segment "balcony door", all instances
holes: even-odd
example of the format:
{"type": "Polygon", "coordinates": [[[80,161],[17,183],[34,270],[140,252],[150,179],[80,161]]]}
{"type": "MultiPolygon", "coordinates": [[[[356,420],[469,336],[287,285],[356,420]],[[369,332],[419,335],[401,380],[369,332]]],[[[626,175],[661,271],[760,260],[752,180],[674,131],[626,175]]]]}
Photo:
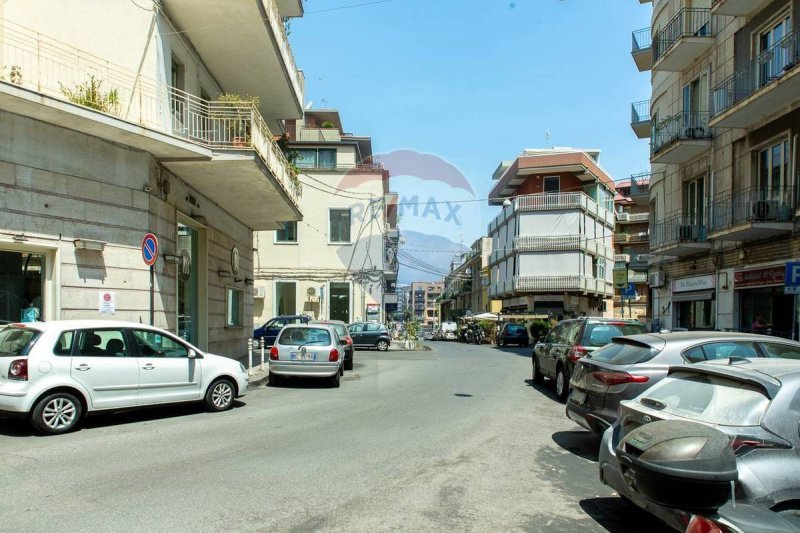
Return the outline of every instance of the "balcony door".
{"type": "Polygon", "coordinates": [[[786,202],[790,202],[793,196],[794,185],[791,181],[790,166],[789,140],[786,139],[758,152],[757,184],[759,200],[772,200],[786,202]]]}
{"type": "Polygon", "coordinates": [[[683,92],[683,124],[685,131],[679,133],[689,139],[696,138],[701,139],[706,137],[706,128],[708,119],[709,105],[709,84],[708,73],[705,72],[685,86],[683,92]]]}
{"type": "Polygon", "coordinates": [[[775,46],[791,32],[791,19],[788,15],[778,21],[770,24],[767,29],[759,34],[758,46],[759,80],[759,86],[763,86],[780,76],[791,60],[791,53],[792,47],[780,46],[775,46]]]}
{"type": "Polygon", "coordinates": [[[704,203],[705,199],[704,178],[699,178],[684,184],[684,202],[685,224],[695,226],[703,225],[704,220],[704,203]]]}

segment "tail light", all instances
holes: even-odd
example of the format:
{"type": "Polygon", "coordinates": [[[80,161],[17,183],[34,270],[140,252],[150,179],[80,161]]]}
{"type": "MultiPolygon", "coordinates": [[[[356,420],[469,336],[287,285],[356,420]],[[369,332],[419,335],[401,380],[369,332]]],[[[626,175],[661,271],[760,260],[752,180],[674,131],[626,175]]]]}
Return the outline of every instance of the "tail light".
{"type": "Polygon", "coordinates": [[[791,448],[791,444],[787,442],[770,441],[750,436],[736,435],[731,438],[731,446],[737,456],[741,456],[754,449],[787,449],[791,448]]]}
{"type": "Polygon", "coordinates": [[[710,519],[696,515],[691,518],[685,533],[728,533],[729,530],[725,527],[710,519]]]}
{"type": "Polygon", "coordinates": [[[19,380],[28,381],[28,366],[27,359],[18,359],[11,362],[8,372],[8,379],[19,380]]]}
{"type": "Polygon", "coordinates": [[[623,372],[596,371],[592,373],[592,377],[608,386],[630,383],[645,383],[649,381],[649,376],[638,376],[623,372]]]}
{"type": "Polygon", "coordinates": [[[339,357],[339,353],[338,349],[334,348],[330,350],[329,358],[329,362],[334,362],[338,361],[339,357]]]}
{"type": "Polygon", "coordinates": [[[352,345],[353,343],[352,337],[348,336],[346,338],[345,336],[345,341],[346,341],[348,345],[352,345]]]}
{"type": "Polygon", "coordinates": [[[277,347],[273,345],[270,351],[270,360],[278,360],[278,358],[279,352],[277,347]]]}
{"type": "Polygon", "coordinates": [[[569,352],[568,357],[572,362],[576,362],[583,357],[588,356],[589,352],[585,347],[581,346],[574,346],[569,352]]]}

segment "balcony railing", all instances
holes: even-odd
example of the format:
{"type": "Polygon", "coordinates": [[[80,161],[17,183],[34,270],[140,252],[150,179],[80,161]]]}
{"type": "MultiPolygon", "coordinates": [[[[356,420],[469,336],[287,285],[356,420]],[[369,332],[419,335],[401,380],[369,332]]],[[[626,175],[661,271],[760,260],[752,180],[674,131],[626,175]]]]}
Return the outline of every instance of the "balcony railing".
{"type": "Polygon", "coordinates": [[[304,74],[297,66],[295,62],[293,53],[286,34],[283,19],[280,14],[277,4],[277,0],[262,0],[262,4],[266,7],[269,22],[276,39],[280,52],[289,72],[289,76],[295,92],[302,104],[304,92],[304,74]]]}
{"type": "Polygon", "coordinates": [[[10,83],[48,96],[84,105],[87,100],[80,100],[75,93],[95,95],[89,106],[96,111],[218,151],[233,150],[254,150],[297,207],[300,194],[300,183],[290,171],[289,164],[256,106],[250,102],[230,102],[208,101],[123,68],[86,52],[6,21],[0,23],[0,56],[9,70],[13,67],[17,75],[6,79],[10,83]]]}
{"type": "Polygon", "coordinates": [[[788,222],[793,219],[795,208],[798,204],[795,186],[770,189],[758,188],[750,188],[715,198],[709,205],[710,219],[710,232],[718,231],[742,224],[758,222],[788,222]]]}
{"type": "Polygon", "coordinates": [[[651,174],[648,172],[631,175],[631,196],[635,196],[644,195],[649,196],[649,191],[651,174]]]}
{"type": "Polygon", "coordinates": [[[647,269],[649,265],[651,256],[650,254],[632,254],[630,259],[629,266],[631,269],[636,270],[647,269]]]}
{"type": "Polygon", "coordinates": [[[643,101],[632,103],[631,116],[631,123],[634,124],[644,122],[649,122],[651,119],[650,100],[643,101]]]}
{"type": "Polygon", "coordinates": [[[769,48],[763,51],[745,65],[715,87],[712,92],[713,112],[714,116],[722,114],[761,89],[778,80],[788,72],[796,68],[800,63],[800,27],[796,28],[769,48]]]}
{"type": "Polygon", "coordinates": [[[689,9],[681,9],[676,15],[659,33],[653,41],[653,61],[656,62],[660,59],[683,37],[707,37],[712,35],[712,21],[709,8],[691,8],[689,9]]]}
{"type": "Polygon", "coordinates": [[[681,112],[667,119],[656,127],[651,143],[652,156],[680,141],[707,140],[711,138],[711,129],[708,124],[709,122],[709,113],[681,112]]]}
{"type": "Polygon", "coordinates": [[[652,44],[652,37],[651,28],[649,27],[632,32],[632,53],[635,54],[651,48],[652,44]]]}
{"type": "Polygon", "coordinates": [[[515,276],[513,280],[513,290],[521,292],[531,292],[564,291],[574,290],[600,294],[613,295],[613,284],[601,279],[580,275],[567,275],[565,276],[515,276]]]}
{"type": "Polygon", "coordinates": [[[555,210],[580,209],[595,216],[599,221],[603,221],[609,225],[613,225],[614,217],[612,206],[605,207],[600,205],[594,200],[584,193],[578,192],[574,193],[533,194],[515,197],[511,206],[505,206],[499,214],[488,224],[488,233],[490,234],[500,226],[516,212],[546,211],[555,210]]]}
{"type": "Polygon", "coordinates": [[[650,248],[655,249],[684,242],[702,243],[707,242],[707,229],[705,223],[700,221],[696,217],[678,216],[674,216],[652,224],[650,228],[650,248]]]}

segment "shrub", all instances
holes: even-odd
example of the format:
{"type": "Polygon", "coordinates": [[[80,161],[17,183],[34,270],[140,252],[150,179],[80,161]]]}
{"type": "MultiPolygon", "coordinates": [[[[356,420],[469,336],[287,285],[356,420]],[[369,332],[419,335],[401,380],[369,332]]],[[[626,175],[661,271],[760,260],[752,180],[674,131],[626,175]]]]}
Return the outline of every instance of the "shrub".
{"type": "Polygon", "coordinates": [[[102,81],[95,78],[95,76],[90,76],[88,81],[78,84],[74,84],[74,89],[69,89],[59,82],[60,90],[65,97],[71,102],[97,110],[106,113],[118,115],[119,113],[120,103],[117,89],[112,89],[105,92],[101,90],[102,81]]]}

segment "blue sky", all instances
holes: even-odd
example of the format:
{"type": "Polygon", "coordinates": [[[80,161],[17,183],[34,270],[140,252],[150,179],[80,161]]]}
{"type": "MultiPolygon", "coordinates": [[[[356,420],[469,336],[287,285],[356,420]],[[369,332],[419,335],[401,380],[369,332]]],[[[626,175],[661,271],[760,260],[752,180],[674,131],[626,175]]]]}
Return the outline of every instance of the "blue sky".
{"type": "MultiPolygon", "coordinates": [[[[637,139],[630,128],[630,103],[650,97],[649,74],[638,72],[630,55],[632,31],[649,25],[652,7],[628,0],[398,0],[347,9],[322,11],[370,0],[305,0],[306,17],[292,21],[290,38],[298,65],[306,73],[306,100],[320,106],[339,108],[346,132],[372,136],[375,153],[406,149],[435,155],[456,166],[472,182],[477,198],[486,198],[492,185],[491,174],[502,159],[512,159],[524,148],[547,147],[545,132],[550,131],[550,145],[602,149],[601,165],[617,180],[648,169],[648,141],[637,139]]],[[[439,233],[468,244],[485,232],[485,225],[497,211],[481,202],[463,206],[461,225],[435,229],[439,233]]],[[[432,195],[438,200],[466,198],[464,192],[430,187],[430,183],[398,177],[395,188],[402,194],[421,193],[420,202],[432,195]]]]}

